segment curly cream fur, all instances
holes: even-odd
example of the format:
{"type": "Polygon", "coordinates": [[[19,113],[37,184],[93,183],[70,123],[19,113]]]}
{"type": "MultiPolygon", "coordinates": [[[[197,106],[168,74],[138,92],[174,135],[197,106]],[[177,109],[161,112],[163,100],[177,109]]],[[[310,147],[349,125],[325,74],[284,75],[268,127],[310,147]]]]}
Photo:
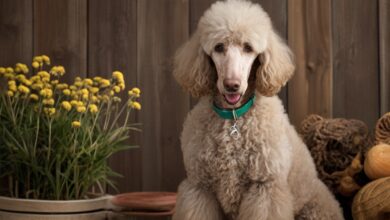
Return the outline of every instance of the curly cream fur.
{"type": "Polygon", "coordinates": [[[195,34],[176,54],[174,75],[181,86],[195,96],[201,96],[199,102],[187,116],[181,138],[181,145],[187,177],[179,186],[177,206],[174,220],[227,219],[249,220],[254,219],[331,219],[342,219],[341,211],[336,201],[323,183],[318,179],[313,161],[308,150],[290,124],[280,100],[274,95],[291,76],[294,69],[290,50],[273,31],[268,15],[259,6],[246,1],[230,0],[224,2],[216,2],[201,19],[195,34]],[[253,107],[236,121],[242,137],[235,141],[228,133],[233,121],[220,118],[212,109],[214,81],[215,72],[208,57],[215,43],[222,37],[237,41],[251,41],[255,51],[259,54],[260,66],[256,74],[256,84],[257,90],[253,107]]]}
{"type": "Polygon", "coordinates": [[[196,97],[200,97],[204,95],[210,94],[213,84],[212,76],[213,74],[213,70],[209,63],[209,59],[207,55],[200,46],[200,40],[199,33],[194,33],[191,39],[182,46],[176,53],[174,63],[175,68],[174,71],[174,76],[178,83],[186,90],[190,92],[192,96],[196,97]]]}

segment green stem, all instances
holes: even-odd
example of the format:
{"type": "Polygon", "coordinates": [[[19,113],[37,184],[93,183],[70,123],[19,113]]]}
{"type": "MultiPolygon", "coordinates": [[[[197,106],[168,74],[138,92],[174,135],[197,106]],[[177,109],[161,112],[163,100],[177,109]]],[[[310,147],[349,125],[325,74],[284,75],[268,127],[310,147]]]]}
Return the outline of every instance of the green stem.
{"type": "Polygon", "coordinates": [[[51,117],[49,120],[49,130],[48,145],[47,160],[48,161],[50,161],[51,147],[52,130],[52,124],[53,120],[51,117]]]}

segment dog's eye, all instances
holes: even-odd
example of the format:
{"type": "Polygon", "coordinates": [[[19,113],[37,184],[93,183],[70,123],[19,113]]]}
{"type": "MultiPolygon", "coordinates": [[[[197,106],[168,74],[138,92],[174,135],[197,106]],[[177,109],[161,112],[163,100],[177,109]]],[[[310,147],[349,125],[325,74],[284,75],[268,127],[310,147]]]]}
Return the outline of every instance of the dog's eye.
{"type": "Polygon", "coordinates": [[[223,53],[224,51],[224,44],[222,43],[218,43],[214,48],[215,52],[219,53],[223,53]]]}
{"type": "Polygon", "coordinates": [[[249,53],[253,52],[253,50],[252,46],[248,43],[244,43],[244,52],[249,53]]]}

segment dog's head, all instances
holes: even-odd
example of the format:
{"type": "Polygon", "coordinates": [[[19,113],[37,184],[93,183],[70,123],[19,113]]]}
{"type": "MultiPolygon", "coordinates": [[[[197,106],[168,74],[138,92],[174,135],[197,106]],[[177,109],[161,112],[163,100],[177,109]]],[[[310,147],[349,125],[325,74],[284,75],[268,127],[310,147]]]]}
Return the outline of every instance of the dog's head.
{"type": "Polygon", "coordinates": [[[243,101],[244,95],[252,93],[255,88],[264,96],[274,96],[293,74],[294,68],[291,51],[279,36],[275,33],[268,15],[259,5],[240,0],[228,0],[223,2],[218,2],[212,5],[201,18],[196,31],[188,42],[177,51],[175,58],[174,76],[181,86],[187,90],[195,97],[217,93],[218,97],[223,97],[223,106],[236,107],[243,101]]]}

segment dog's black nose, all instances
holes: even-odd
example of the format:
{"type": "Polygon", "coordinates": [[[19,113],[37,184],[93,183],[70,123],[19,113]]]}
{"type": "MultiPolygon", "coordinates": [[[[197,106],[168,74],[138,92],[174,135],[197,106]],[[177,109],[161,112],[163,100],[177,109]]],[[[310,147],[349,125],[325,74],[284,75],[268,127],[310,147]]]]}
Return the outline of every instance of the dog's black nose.
{"type": "Polygon", "coordinates": [[[238,90],[240,86],[240,85],[239,81],[235,80],[231,80],[225,79],[224,82],[224,86],[226,90],[226,91],[230,92],[234,92],[238,91],[238,90]]]}

